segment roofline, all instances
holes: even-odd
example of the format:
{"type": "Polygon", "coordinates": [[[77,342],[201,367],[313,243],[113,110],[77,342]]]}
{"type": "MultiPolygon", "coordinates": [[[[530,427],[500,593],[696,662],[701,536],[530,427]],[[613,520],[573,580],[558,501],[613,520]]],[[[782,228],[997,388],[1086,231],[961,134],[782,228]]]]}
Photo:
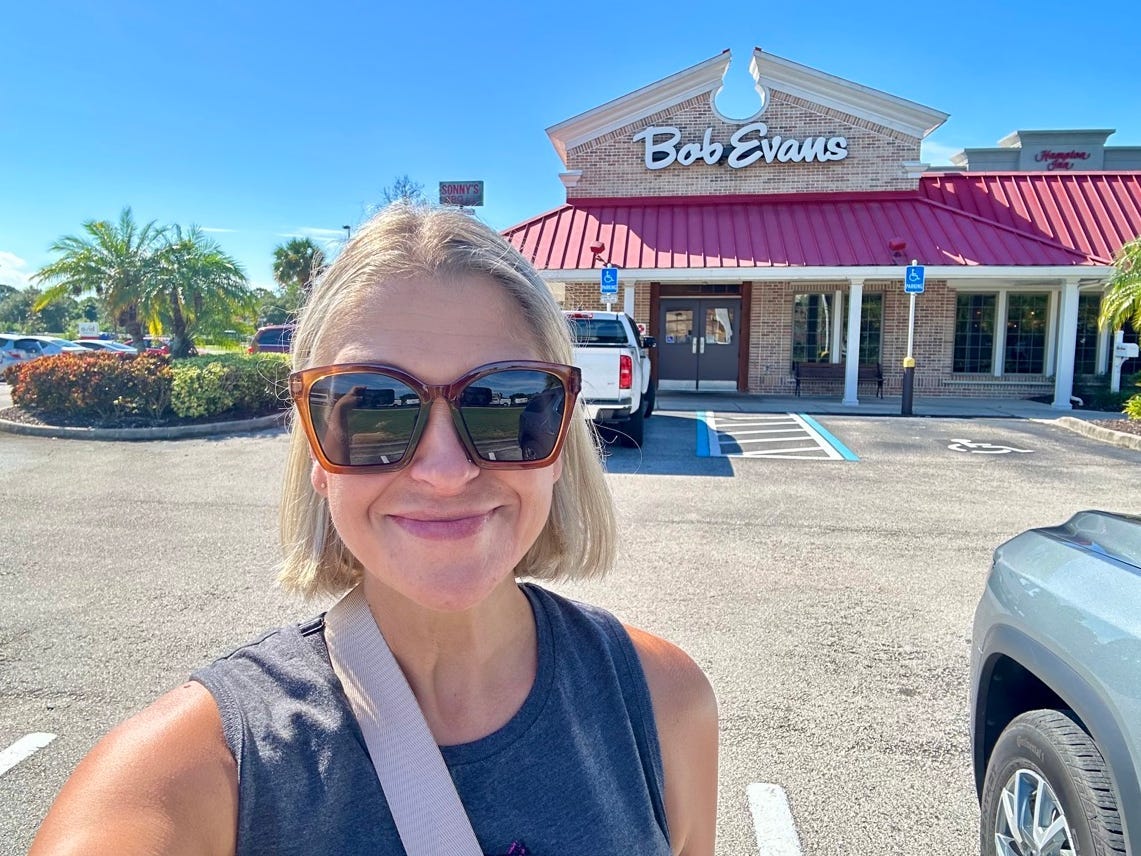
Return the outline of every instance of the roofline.
{"type": "Polygon", "coordinates": [[[750,70],[754,77],[763,84],[771,82],[778,90],[906,134],[921,140],[948,120],[949,114],[800,64],[763,51],[758,46],[753,53],[750,70]]]}
{"type": "MultiPolygon", "coordinates": [[[[715,283],[751,281],[755,282],[826,281],[848,280],[903,281],[903,266],[873,266],[829,267],[809,266],[757,267],[740,266],[729,268],[622,269],[620,275],[622,279],[668,283],[687,282],[715,283]]],[[[993,279],[1033,281],[1078,279],[1090,283],[1103,281],[1114,275],[1116,269],[1111,266],[1080,265],[1068,266],[1003,266],[966,265],[962,266],[925,266],[925,277],[930,280],[962,280],[993,279]]],[[[600,267],[579,269],[538,270],[544,280],[562,282],[598,282],[600,267]]]]}
{"type": "Polygon", "coordinates": [[[701,94],[719,89],[730,62],[730,50],[724,50],[719,54],[684,70],[547,128],[546,132],[565,167],[567,163],[567,150],[701,94]]]}

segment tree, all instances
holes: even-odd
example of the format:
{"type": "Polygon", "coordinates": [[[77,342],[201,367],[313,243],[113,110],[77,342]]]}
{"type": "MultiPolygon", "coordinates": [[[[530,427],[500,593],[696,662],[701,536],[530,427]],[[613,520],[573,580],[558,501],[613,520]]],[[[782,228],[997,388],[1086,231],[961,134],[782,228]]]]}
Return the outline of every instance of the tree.
{"type": "Polygon", "coordinates": [[[80,315],[80,308],[77,302],[69,297],[59,299],[37,311],[35,307],[43,294],[33,286],[23,290],[0,286],[0,330],[18,330],[25,333],[66,333],[80,315]]]}
{"type": "Polygon", "coordinates": [[[295,312],[306,299],[314,279],[325,269],[325,256],[321,248],[309,238],[295,238],[274,249],[273,273],[275,280],[282,289],[291,312],[295,312]]]}
{"type": "Polygon", "coordinates": [[[423,184],[414,181],[406,174],[395,179],[391,185],[382,189],[382,195],[385,205],[400,201],[416,204],[426,204],[426,199],[423,192],[424,188],[423,184]]]}
{"type": "Polygon", "coordinates": [[[143,303],[169,323],[172,336],[171,355],[176,358],[188,356],[192,352],[194,336],[203,332],[217,334],[231,325],[235,314],[252,311],[255,297],[247,285],[247,279],[239,264],[222,250],[218,243],[204,235],[199,228],[193,226],[187,231],[176,225],[166,231],[164,245],[155,253],[155,271],[143,296],[143,303]]]}
{"type": "Polygon", "coordinates": [[[155,270],[154,254],[166,232],[152,221],[141,227],[135,223],[130,206],[122,210],[117,224],[105,220],[84,222],[82,236],[64,236],[51,245],[50,249],[61,255],[57,260],[40,269],[31,279],[48,286],[34,307],[38,311],[53,302],[68,296],[77,297],[92,293],[98,298],[107,316],[126,328],[135,341],[141,343],[144,337],[143,324],[152,319],[143,303],[144,297],[151,289],[155,270]]]}
{"type": "Polygon", "coordinates": [[[1099,320],[1100,327],[1108,327],[1114,331],[1121,328],[1126,322],[1130,322],[1134,330],[1141,331],[1141,237],[1137,237],[1125,244],[1117,254],[1114,260],[1115,274],[1107,282],[1099,320]]]}

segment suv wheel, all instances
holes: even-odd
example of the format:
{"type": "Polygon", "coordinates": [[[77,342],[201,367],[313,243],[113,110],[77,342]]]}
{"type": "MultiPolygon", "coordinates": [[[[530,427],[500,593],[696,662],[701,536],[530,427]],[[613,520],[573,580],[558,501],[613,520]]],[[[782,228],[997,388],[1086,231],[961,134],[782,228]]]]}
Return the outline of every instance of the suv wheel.
{"type": "Polygon", "coordinates": [[[984,856],[1044,856],[1048,854],[1086,854],[1102,856],[1125,853],[1119,812],[1104,759],[1094,740],[1081,727],[1071,711],[1033,710],[1016,717],[1000,735],[987,766],[981,805],[981,850],[984,856]]]}

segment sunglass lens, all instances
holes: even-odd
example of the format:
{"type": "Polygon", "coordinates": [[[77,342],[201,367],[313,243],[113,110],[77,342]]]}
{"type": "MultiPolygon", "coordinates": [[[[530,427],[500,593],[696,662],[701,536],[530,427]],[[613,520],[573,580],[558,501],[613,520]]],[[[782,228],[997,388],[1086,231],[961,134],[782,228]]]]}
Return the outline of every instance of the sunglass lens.
{"type": "Polygon", "coordinates": [[[371,466],[398,464],[407,452],[420,409],[421,402],[417,393],[405,383],[382,374],[361,372],[331,375],[315,381],[309,390],[309,406],[313,427],[324,454],[333,464],[341,466],[371,466]]]}
{"type": "Polygon", "coordinates": [[[557,444],[562,423],[566,397],[564,384],[558,376],[543,371],[529,370],[498,371],[475,380],[463,391],[459,404],[460,413],[477,452],[483,460],[499,462],[524,461],[540,461],[549,457],[557,444]]]}

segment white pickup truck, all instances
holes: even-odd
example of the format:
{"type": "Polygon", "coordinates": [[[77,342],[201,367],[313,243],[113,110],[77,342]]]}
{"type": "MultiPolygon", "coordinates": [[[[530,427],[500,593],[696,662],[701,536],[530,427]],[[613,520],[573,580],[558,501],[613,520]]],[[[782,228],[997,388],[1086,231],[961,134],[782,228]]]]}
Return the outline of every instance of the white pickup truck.
{"type": "Polygon", "coordinates": [[[656,382],[653,378],[648,350],[657,345],[653,338],[641,335],[633,319],[623,313],[595,311],[564,311],[575,343],[574,362],[582,371],[583,388],[580,398],[589,416],[599,425],[613,430],[623,445],[641,446],[644,434],[644,420],[652,414],[656,397],[656,382]]]}

